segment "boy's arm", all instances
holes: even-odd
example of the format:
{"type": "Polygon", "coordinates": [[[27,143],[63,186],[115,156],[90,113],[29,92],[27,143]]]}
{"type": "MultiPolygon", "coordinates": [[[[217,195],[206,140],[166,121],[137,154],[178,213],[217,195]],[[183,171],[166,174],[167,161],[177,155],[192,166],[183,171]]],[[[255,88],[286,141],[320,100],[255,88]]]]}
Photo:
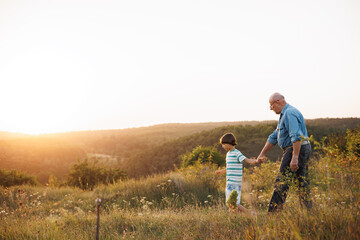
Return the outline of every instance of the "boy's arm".
{"type": "Polygon", "coordinates": [[[252,165],[259,163],[259,161],[258,160],[254,158],[250,158],[249,160],[249,158],[245,158],[244,161],[252,165]]]}
{"type": "Polygon", "coordinates": [[[226,168],[223,168],[223,169],[215,171],[215,174],[220,175],[226,172],[226,168]]]}
{"type": "Polygon", "coordinates": [[[247,159],[249,158],[244,159],[244,161],[252,165],[256,164],[260,164],[267,160],[267,158],[265,157],[260,157],[256,159],[254,158],[247,159]]]}

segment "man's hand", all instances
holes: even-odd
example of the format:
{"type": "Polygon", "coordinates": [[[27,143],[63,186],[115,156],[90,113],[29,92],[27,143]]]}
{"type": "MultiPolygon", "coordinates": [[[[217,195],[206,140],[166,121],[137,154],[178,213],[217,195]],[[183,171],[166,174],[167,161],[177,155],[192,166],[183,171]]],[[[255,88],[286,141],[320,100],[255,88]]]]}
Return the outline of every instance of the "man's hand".
{"type": "Polygon", "coordinates": [[[265,156],[261,156],[260,158],[260,156],[256,159],[256,163],[260,164],[268,160],[269,159],[265,156]]]}
{"type": "Polygon", "coordinates": [[[290,167],[293,171],[297,171],[298,169],[298,156],[294,156],[294,154],[290,163],[290,167]]]}
{"type": "Polygon", "coordinates": [[[256,160],[256,163],[259,164],[260,164],[267,160],[268,159],[264,156],[258,156],[256,160]]]}

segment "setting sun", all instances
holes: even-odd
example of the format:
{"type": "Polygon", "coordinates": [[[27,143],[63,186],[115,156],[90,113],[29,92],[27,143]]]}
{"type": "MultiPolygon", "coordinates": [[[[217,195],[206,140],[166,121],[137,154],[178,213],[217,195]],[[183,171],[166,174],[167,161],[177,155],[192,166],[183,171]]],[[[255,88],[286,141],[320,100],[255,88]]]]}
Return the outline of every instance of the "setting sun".
{"type": "Polygon", "coordinates": [[[69,75],[77,74],[74,69],[68,68],[61,62],[65,72],[60,72],[55,68],[61,63],[47,63],[45,57],[36,59],[36,63],[29,61],[28,67],[20,72],[14,71],[10,77],[10,81],[5,86],[9,91],[3,93],[1,99],[9,104],[2,105],[2,112],[6,117],[8,127],[9,131],[26,133],[31,134],[36,134],[52,132],[66,131],[72,128],[71,122],[74,121],[76,114],[84,104],[85,98],[86,83],[83,81],[76,81],[73,79],[69,79],[69,75]],[[21,80],[25,79],[28,81],[21,80]]]}

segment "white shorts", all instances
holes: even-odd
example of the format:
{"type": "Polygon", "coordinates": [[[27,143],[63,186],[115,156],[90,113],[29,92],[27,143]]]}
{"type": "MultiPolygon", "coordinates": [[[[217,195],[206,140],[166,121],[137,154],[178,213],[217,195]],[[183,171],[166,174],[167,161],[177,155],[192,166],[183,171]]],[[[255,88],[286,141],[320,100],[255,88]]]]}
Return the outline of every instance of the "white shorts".
{"type": "Polygon", "coordinates": [[[240,204],[241,194],[241,185],[236,185],[229,183],[226,184],[225,193],[226,197],[225,204],[228,199],[230,195],[233,190],[236,190],[238,194],[237,201],[236,205],[237,204],[240,204]]]}

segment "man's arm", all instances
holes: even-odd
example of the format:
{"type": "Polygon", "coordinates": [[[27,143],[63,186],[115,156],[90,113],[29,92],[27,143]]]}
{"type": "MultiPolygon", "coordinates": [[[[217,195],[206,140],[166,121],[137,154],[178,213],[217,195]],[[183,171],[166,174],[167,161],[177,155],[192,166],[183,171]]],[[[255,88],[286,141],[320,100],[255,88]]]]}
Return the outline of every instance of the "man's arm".
{"type": "Polygon", "coordinates": [[[293,148],[292,159],[290,163],[290,168],[295,171],[298,169],[298,159],[301,146],[301,142],[299,141],[297,141],[293,143],[293,148]]]}
{"type": "Polygon", "coordinates": [[[258,163],[260,163],[264,157],[265,155],[274,145],[268,141],[267,141],[258,157],[257,158],[258,163]]]}

